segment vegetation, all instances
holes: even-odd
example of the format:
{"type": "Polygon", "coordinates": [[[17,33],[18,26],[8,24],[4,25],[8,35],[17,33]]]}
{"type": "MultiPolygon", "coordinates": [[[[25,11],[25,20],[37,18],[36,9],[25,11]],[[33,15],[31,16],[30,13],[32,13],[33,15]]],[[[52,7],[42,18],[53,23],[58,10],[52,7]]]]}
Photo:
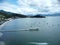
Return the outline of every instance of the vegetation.
{"type": "Polygon", "coordinates": [[[9,19],[7,18],[12,18],[21,17],[19,18],[23,17],[21,18],[27,17],[27,16],[20,14],[19,14],[8,12],[1,10],[0,11],[0,18],[9,19]]]}

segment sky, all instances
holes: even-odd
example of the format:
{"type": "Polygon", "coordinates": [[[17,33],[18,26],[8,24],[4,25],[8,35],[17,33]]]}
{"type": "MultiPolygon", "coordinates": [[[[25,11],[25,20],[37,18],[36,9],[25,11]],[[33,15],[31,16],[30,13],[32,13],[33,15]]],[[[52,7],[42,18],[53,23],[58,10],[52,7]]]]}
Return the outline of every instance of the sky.
{"type": "Polygon", "coordinates": [[[22,14],[30,15],[33,14],[31,15],[42,14],[47,14],[60,13],[60,0],[0,0],[0,10],[4,10],[10,12],[22,14]]]}

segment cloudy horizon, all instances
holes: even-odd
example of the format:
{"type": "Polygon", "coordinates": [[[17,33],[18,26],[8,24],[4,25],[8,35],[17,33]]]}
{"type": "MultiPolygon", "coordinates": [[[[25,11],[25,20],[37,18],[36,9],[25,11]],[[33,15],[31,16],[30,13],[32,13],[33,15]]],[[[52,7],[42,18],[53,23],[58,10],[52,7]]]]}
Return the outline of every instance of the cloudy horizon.
{"type": "Polygon", "coordinates": [[[56,13],[60,13],[60,0],[1,0],[0,3],[0,10],[4,10],[9,12],[13,12],[16,13],[29,15],[30,14],[34,14],[32,15],[39,14],[49,14],[56,13]]]}

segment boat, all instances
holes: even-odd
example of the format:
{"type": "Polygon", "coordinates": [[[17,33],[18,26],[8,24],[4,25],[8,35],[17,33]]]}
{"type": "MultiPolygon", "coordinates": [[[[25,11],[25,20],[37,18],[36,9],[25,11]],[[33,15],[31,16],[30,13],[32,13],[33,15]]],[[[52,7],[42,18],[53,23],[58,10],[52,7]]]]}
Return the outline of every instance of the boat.
{"type": "Polygon", "coordinates": [[[37,28],[33,28],[29,29],[29,31],[39,31],[39,29],[37,28]]]}

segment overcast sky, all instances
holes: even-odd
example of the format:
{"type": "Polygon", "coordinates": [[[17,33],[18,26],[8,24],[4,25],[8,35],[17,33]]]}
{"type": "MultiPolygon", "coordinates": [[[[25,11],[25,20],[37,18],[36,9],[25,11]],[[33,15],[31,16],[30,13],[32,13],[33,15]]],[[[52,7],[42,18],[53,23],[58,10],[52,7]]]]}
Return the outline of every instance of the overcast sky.
{"type": "Polygon", "coordinates": [[[28,15],[29,14],[34,14],[32,15],[39,14],[46,14],[59,13],[60,11],[60,0],[0,0],[0,10],[3,10],[16,13],[24,14],[28,15]]]}

